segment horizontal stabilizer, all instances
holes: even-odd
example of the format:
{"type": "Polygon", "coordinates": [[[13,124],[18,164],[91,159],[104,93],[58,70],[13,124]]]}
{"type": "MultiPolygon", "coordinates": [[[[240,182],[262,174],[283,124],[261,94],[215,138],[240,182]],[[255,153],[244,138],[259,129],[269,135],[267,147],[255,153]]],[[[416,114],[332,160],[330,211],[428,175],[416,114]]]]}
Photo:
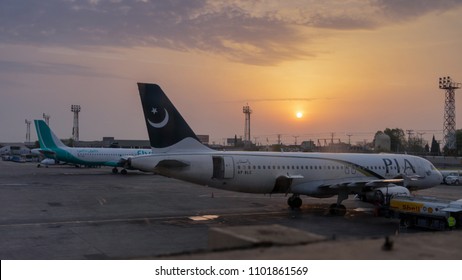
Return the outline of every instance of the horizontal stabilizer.
{"type": "Polygon", "coordinates": [[[48,150],[41,150],[43,149],[39,150],[40,153],[46,156],[52,156],[56,155],[56,152],[48,150]]]}
{"type": "Polygon", "coordinates": [[[182,168],[186,167],[190,165],[188,162],[177,160],[172,159],[168,159],[166,160],[161,160],[156,166],[156,168],[169,168],[167,169],[176,168],[182,168]]]}

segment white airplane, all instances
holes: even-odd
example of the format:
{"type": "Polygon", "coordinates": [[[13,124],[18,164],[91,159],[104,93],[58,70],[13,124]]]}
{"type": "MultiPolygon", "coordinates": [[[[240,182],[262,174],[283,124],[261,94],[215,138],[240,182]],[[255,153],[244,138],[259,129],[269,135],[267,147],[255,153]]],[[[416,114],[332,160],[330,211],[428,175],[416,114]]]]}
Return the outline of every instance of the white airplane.
{"type": "MultiPolygon", "coordinates": [[[[133,149],[111,148],[75,148],[66,146],[53,132],[47,124],[42,120],[34,120],[40,147],[37,151],[49,159],[52,159],[56,161],[88,166],[113,166],[112,172],[115,174],[119,172],[117,167],[122,167],[121,174],[127,174],[127,171],[125,167],[125,162],[129,157],[140,155],[153,153],[151,149],[133,149]]],[[[49,164],[49,161],[45,162],[49,164]]]]}
{"type": "Polygon", "coordinates": [[[341,203],[351,194],[357,194],[363,197],[374,197],[382,201],[386,195],[404,194],[408,195],[410,190],[430,188],[441,183],[442,175],[427,159],[410,155],[388,154],[319,153],[250,152],[226,152],[212,150],[201,144],[192,130],[157,84],[138,83],[138,86],[153,154],[133,157],[126,162],[130,167],[210,187],[238,192],[271,194],[278,193],[293,194],[288,200],[289,207],[298,208],[302,205],[301,195],[322,198],[338,195],[337,203],[332,204],[329,209],[331,214],[342,215],[346,214],[346,208],[341,203]]]}

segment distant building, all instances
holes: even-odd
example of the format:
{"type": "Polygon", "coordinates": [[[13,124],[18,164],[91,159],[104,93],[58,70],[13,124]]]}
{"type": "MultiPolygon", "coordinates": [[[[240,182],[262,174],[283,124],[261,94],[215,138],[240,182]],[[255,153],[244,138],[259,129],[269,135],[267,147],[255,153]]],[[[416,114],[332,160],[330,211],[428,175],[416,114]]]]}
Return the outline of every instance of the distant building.
{"type": "Polygon", "coordinates": [[[113,137],[103,137],[103,147],[112,147],[117,148],[115,147],[122,148],[150,148],[150,144],[149,140],[132,140],[120,139],[116,139],[113,137]]]}
{"type": "Polygon", "coordinates": [[[210,140],[209,137],[210,139],[209,135],[197,135],[198,138],[202,144],[207,145],[208,145],[210,140]]]}
{"type": "Polygon", "coordinates": [[[25,144],[21,143],[7,143],[0,145],[0,155],[26,155],[31,153],[31,151],[25,144]]]}
{"type": "Polygon", "coordinates": [[[237,138],[236,136],[233,138],[227,138],[226,140],[226,144],[227,146],[238,147],[242,147],[244,146],[244,142],[242,138],[243,137],[237,138]]]}
{"type": "Polygon", "coordinates": [[[316,145],[315,145],[314,141],[310,140],[308,141],[303,141],[300,146],[303,152],[304,151],[313,151],[315,149],[316,145]]]}

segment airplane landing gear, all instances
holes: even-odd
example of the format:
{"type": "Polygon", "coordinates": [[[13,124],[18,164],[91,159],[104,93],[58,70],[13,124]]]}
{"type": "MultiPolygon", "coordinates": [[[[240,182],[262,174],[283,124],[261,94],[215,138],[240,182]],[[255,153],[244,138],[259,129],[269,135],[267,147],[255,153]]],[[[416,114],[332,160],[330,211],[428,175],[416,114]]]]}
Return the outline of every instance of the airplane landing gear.
{"type": "Polygon", "coordinates": [[[346,213],[346,207],[344,205],[335,203],[331,205],[330,204],[329,210],[329,214],[337,216],[344,216],[346,213]]]}
{"type": "Polygon", "coordinates": [[[348,190],[344,189],[342,190],[340,190],[337,197],[337,203],[330,205],[329,210],[330,215],[343,216],[346,214],[346,207],[340,203],[344,200],[348,198],[348,190]]]}
{"type": "MultiPolygon", "coordinates": [[[[114,174],[118,174],[119,173],[119,169],[118,171],[117,167],[115,167],[112,169],[112,173],[114,174]]],[[[121,170],[120,173],[120,174],[125,175],[129,174],[128,173],[128,172],[125,168],[121,170]]]]}
{"type": "Polygon", "coordinates": [[[287,202],[289,206],[293,209],[299,209],[301,207],[302,203],[302,199],[296,194],[294,194],[290,197],[289,197],[287,202]]]}

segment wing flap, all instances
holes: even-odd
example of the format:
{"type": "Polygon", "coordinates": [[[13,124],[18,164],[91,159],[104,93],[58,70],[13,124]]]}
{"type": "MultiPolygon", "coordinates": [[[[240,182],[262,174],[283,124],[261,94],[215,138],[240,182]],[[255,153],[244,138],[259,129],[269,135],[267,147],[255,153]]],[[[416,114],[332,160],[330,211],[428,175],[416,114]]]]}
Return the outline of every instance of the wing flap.
{"type": "Polygon", "coordinates": [[[282,176],[288,179],[303,179],[304,177],[304,176],[299,174],[295,175],[292,175],[289,174],[282,176]]]}
{"type": "Polygon", "coordinates": [[[379,180],[371,180],[345,181],[333,180],[324,182],[320,187],[321,188],[337,189],[342,188],[363,188],[361,187],[377,188],[386,186],[390,184],[396,184],[401,183],[405,180],[401,179],[383,179],[379,180]]]}
{"type": "Polygon", "coordinates": [[[405,180],[403,179],[384,179],[380,180],[373,180],[366,183],[365,186],[373,188],[383,187],[388,185],[389,184],[398,184],[403,182],[405,180]]]}

